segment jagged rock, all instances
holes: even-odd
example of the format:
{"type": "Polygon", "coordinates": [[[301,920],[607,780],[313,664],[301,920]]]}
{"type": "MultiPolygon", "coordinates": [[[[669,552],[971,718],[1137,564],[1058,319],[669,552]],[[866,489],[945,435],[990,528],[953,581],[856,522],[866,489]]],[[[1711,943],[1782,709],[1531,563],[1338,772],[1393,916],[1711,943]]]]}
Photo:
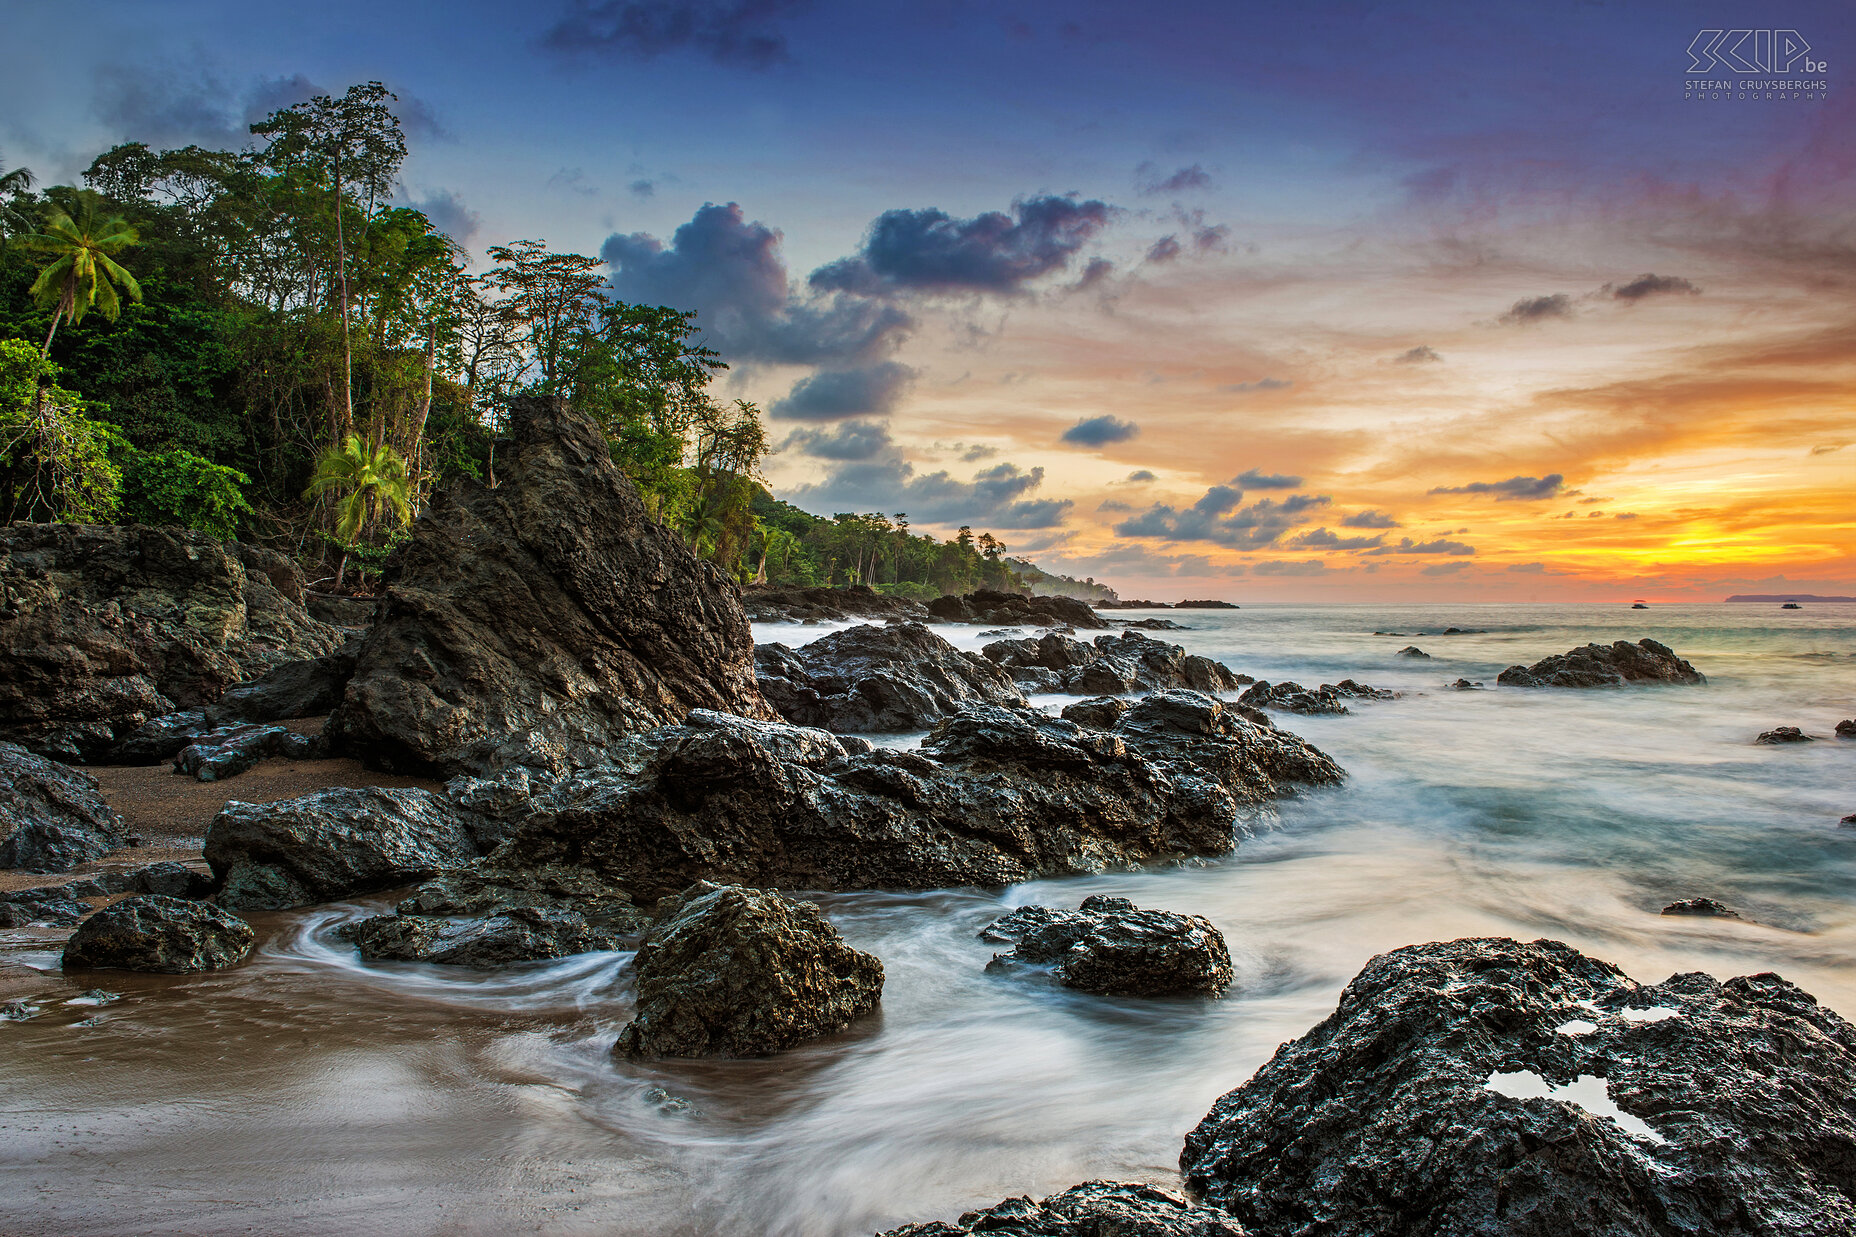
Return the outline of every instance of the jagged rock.
{"type": "Polygon", "coordinates": [[[1253,680],[1248,676],[1235,674],[1222,664],[1206,657],[1187,654],[1183,648],[1127,630],[1119,635],[1098,636],[1091,645],[1055,632],[1039,637],[996,641],[982,648],[984,658],[1008,670],[1014,679],[1037,690],[1113,695],[1180,688],[1209,692],[1228,691],[1253,680]]]}
{"type": "Polygon", "coordinates": [[[1152,617],[1140,620],[1111,620],[1113,624],[1133,629],[1150,630],[1191,630],[1189,626],[1163,618],[1152,617]]]}
{"type": "Polygon", "coordinates": [[[1415,659],[1431,659],[1431,655],[1414,645],[1409,645],[1397,651],[1396,656],[1415,659]]]}
{"type": "Polygon", "coordinates": [[[1482,683],[1468,680],[1464,678],[1460,678],[1449,685],[1452,690],[1460,691],[1479,690],[1484,688],[1482,683]]]}
{"type": "Polygon", "coordinates": [[[620,935],[636,935],[645,930],[651,918],[633,902],[629,894],[582,868],[554,866],[500,872],[481,863],[446,873],[423,884],[395,907],[401,916],[470,916],[501,915],[520,909],[573,911],[593,927],[608,929],[620,935]]]}
{"type": "Polygon", "coordinates": [[[1660,913],[1671,916],[1687,916],[1739,918],[1737,913],[1716,900],[1704,898],[1695,898],[1678,901],[1665,906],[1660,913]]]}
{"type": "Polygon", "coordinates": [[[0,868],[21,868],[37,872],[63,871],[99,858],[122,844],[125,826],[106,803],[94,776],[35,754],[14,743],[0,742],[0,831],[0,868]]]}
{"type": "Polygon", "coordinates": [[[742,593],[743,608],[751,620],[757,622],[811,622],[862,619],[925,621],[931,616],[921,603],[879,593],[863,584],[844,588],[773,586],[759,585],[746,587],[742,593]]]}
{"type": "Polygon", "coordinates": [[[1856,719],[1838,721],[1835,727],[1835,733],[1841,738],[1856,738],[1856,719]]]}
{"type": "Polygon", "coordinates": [[[372,917],[355,924],[349,934],[366,961],[410,961],[488,969],[513,963],[563,957],[621,947],[623,934],[609,927],[594,926],[575,911],[559,908],[518,907],[461,923],[438,917],[398,914],[372,917]]]}
{"type": "Polygon", "coordinates": [[[166,973],[185,973],[222,968],[242,959],[251,950],[256,934],[247,922],[213,905],[158,895],[140,895],[107,906],[87,919],[70,939],[63,954],[64,969],[114,969],[166,973]]]}
{"type": "Polygon", "coordinates": [[[1350,712],[1334,687],[1325,685],[1311,690],[1293,682],[1274,684],[1258,680],[1239,697],[1239,703],[1255,709],[1274,709],[1306,715],[1344,715],[1350,712]]]}
{"type": "Polygon", "coordinates": [[[208,827],[203,852],[220,883],[219,903],[237,909],[278,909],[324,902],[354,894],[410,884],[464,864],[480,855],[482,845],[470,830],[480,823],[445,798],[422,789],[330,788],[295,799],[263,804],[229,801],[208,827]]]}
{"type": "Polygon", "coordinates": [[[1060,717],[1081,726],[1104,730],[1112,729],[1129,708],[1128,700],[1112,696],[1102,696],[1088,699],[1068,705],[1061,710],[1060,717]]]}
{"type": "Polygon", "coordinates": [[[1840,827],[1856,827],[1856,812],[1839,819],[1840,827]]]}
{"type": "Polygon", "coordinates": [[[452,774],[494,771],[513,764],[553,769],[600,763],[614,737],[680,721],[694,707],[773,718],[754,681],[751,634],[734,585],[717,567],[697,558],[676,534],[649,517],[635,489],[614,464],[600,426],[556,400],[518,399],[509,404],[514,447],[498,460],[497,489],[461,477],[441,488],[388,565],[386,590],[341,703],[325,729],[335,747],[378,767],[452,774]]]}
{"type": "Polygon", "coordinates": [[[59,927],[74,926],[93,909],[90,905],[58,892],[39,890],[21,891],[23,893],[40,893],[46,895],[36,898],[20,897],[18,893],[8,895],[5,901],[0,901],[0,928],[16,928],[36,924],[59,927]]]}
{"type": "Polygon", "coordinates": [[[1236,610],[1242,608],[1234,603],[1216,599],[1187,599],[1173,604],[1175,609],[1209,609],[1236,610]]]}
{"type": "Polygon", "coordinates": [[[661,918],[636,954],[637,998],[634,1020],[621,1031],[613,1053],[633,1057],[762,1056],[783,1051],[805,1041],[840,1031],[875,1010],[880,1002],[884,973],[879,959],[850,947],[814,904],[793,900],[768,890],[703,884],[693,886],[660,910],[661,918]]]}
{"type": "Polygon", "coordinates": [[[755,665],[761,692],[787,722],[844,733],[924,730],[971,702],[1023,707],[1027,702],[1011,677],[983,657],[959,650],[921,624],[910,622],[884,626],[862,625],[832,633],[795,649],[776,643],[755,648],[755,665]]]}
{"type": "Polygon", "coordinates": [[[238,723],[214,728],[199,736],[174,757],[174,772],[190,775],[203,782],[220,781],[247,771],[265,757],[282,753],[288,731],[282,726],[238,723]]]}
{"type": "Polygon", "coordinates": [[[281,662],[326,654],[338,643],[335,631],[303,610],[301,577],[283,556],[180,528],[15,523],[0,530],[0,719],[0,736],[62,761],[103,758],[114,744],[150,718],[213,702],[229,685],[261,674],[281,662]]]}
{"type": "Polygon", "coordinates": [[[333,626],[364,630],[372,621],[375,609],[374,598],[315,592],[307,592],[305,604],[308,611],[316,618],[333,626]]]}
{"type": "Polygon", "coordinates": [[[1856,1106],[1848,1082],[1856,1068],[1856,1028],[1777,975],[1763,974],[1721,981],[1693,972],[1647,987],[1559,942],[1474,939],[1409,947],[1376,957],[1347,987],[1333,1016],[1278,1052],[1248,1083],[1223,1097],[1187,1139],[1181,1162],[1189,1192],[1260,1232],[1359,1237],[1485,1237],[1492,1234],[1636,1237],[1717,1234],[1813,1237],[1856,1231],[1856,1106]],[[1580,1104],[1544,1093],[1589,1078],[1580,1104]]]}
{"type": "Polygon", "coordinates": [[[1152,996],[1192,993],[1219,996],[1230,985],[1234,971],[1223,935],[1204,917],[1137,908],[1129,899],[1095,896],[1085,899],[1077,912],[1038,906],[1024,907],[988,925],[980,934],[983,939],[1014,943],[1013,950],[995,956],[987,970],[1010,970],[1019,964],[1054,964],[1054,976],[1065,986],[1103,995],[1152,996]]]}
{"type": "Polygon", "coordinates": [[[1088,604],[1072,598],[1052,596],[1038,596],[982,590],[961,596],[947,595],[928,603],[928,611],[937,619],[946,622],[1001,626],[1071,627],[1089,629],[1103,629],[1109,626],[1088,604]]]}
{"type": "Polygon", "coordinates": [[[361,643],[352,637],[340,647],[321,657],[282,663],[257,679],[233,685],[222,694],[215,708],[217,716],[255,722],[267,722],[327,715],[341,702],[346,686],[354,674],[361,643]]]}
{"type": "Polygon", "coordinates": [[[937,1222],[910,1224],[883,1232],[876,1237],[968,1237],[973,1234],[1000,1234],[1006,1237],[1246,1237],[1246,1231],[1231,1215],[1192,1203],[1157,1187],[1143,1183],[1091,1181],[1038,1201],[1026,1196],[1006,1200],[994,1206],[963,1214],[956,1224],[937,1222]]]}
{"type": "Polygon", "coordinates": [[[1754,741],[1758,744],[1767,745],[1812,742],[1814,737],[1804,733],[1797,727],[1780,726],[1768,731],[1760,733],[1754,741]]]}
{"type": "Polygon", "coordinates": [[[827,732],[697,710],[686,725],[642,736],[609,767],[576,772],[533,800],[529,815],[490,859],[491,867],[507,871],[554,863],[584,867],[642,899],[665,895],[701,879],[765,886],[825,889],[906,888],[1010,884],[1045,875],[1093,872],[1164,856],[1225,854],[1265,816],[1267,802],[1299,785],[1325,785],[1343,776],[1330,759],[1296,736],[1256,725],[1213,697],[1170,691],[1136,701],[1107,732],[1027,711],[973,705],[938,726],[918,750],[877,749],[855,754],[827,732]]]}
{"type": "Polygon", "coordinates": [[[25,1000],[12,1000],[0,1005],[0,1021],[24,1021],[36,1016],[41,1012],[41,1006],[25,1000]]]}
{"type": "Polygon", "coordinates": [[[1706,678],[1664,644],[1645,638],[1634,645],[1622,640],[1608,646],[1592,644],[1544,659],[1531,666],[1511,666],[1498,676],[1498,683],[1521,687],[1616,687],[1631,683],[1705,684],[1706,678]]]}
{"type": "Polygon", "coordinates": [[[1364,699],[1388,700],[1397,698],[1400,694],[1390,689],[1375,688],[1348,678],[1332,685],[1323,684],[1319,690],[1324,693],[1330,691],[1339,696],[1364,699]]]}

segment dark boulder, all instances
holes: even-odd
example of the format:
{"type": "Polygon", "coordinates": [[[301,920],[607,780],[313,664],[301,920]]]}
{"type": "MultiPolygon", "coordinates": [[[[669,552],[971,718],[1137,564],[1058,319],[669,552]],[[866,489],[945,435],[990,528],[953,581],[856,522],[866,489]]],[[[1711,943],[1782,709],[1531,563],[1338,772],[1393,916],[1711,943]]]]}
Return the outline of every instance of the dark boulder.
{"type": "Polygon", "coordinates": [[[287,661],[324,655],[338,644],[337,632],[303,610],[301,577],[287,558],[183,528],[15,523],[0,531],[0,736],[61,760],[95,760],[150,718],[215,702],[228,687],[287,661]]]}
{"type": "Polygon", "coordinates": [[[1704,898],[1696,898],[1678,901],[1665,906],[1660,913],[1667,916],[1686,916],[1732,918],[1740,918],[1737,913],[1717,900],[1704,898]]]}
{"type": "Polygon", "coordinates": [[[1110,620],[1113,624],[1135,629],[1160,631],[1165,630],[1191,630],[1188,626],[1165,618],[1151,617],[1140,620],[1110,620]]]}
{"type": "Polygon", "coordinates": [[[1014,949],[995,956],[987,970],[1011,970],[1022,964],[1053,965],[1055,978],[1065,986],[1096,994],[1140,997],[1185,994],[1221,995],[1234,978],[1230,956],[1222,934],[1204,917],[1138,908],[1128,899],[1096,896],[1085,899],[1077,912],[1031,905],[993,922],[979,933],[984,940],[1013,943],[1014,949]]]}
{"type": "Polygon", "coordinates": [[[1484,685],[1480,682],[1467,680],[1466,678],[1460,678],[1449,685],[1452,690],[1461,691],[1482,690],[1484,685]]]}
{"type": "Polygon", "coordinates": [[[839,889],[1006,885],[1039,876],[1091,872],[1167,856],[1224,854],[1269,816],[1267,803],[1296,786],[1335,783],[1342,773],[1327,757],[1296,736],[1254,724],[1218,700],[1189,691],[1151,695],[1131,705],[1107,731],[1027,711],[973,705],[938,726],[919,749],[853,751],[827,732],[697,711],[686,725],[645,735],[609,767],[576,772],[539,796],[488,865],[504,872],[550,864],[583,867],[641,898],[663,896],[702,878],[758,886],[839,889]]]}
{"type": "Polygon", "coordinates": [[[283,726],[237,723],[216,727],[197,736],[174,756],[173,767],[176,773],[190,775],[203,782],[221,781],[247,771],[265,757],[282,754],[289,731],[283,726]]]}
{"type": "Polygon", "coordinates": [[[839,1032],[878,1008],[885,974],[879,959],[848,946],[816,905],[759,889],[701,884],[685,891],[667,907],[636,956],[637,1004],[633,1020],[621,1031],[613,1053],[631,1057],[763,1056],[784,1051],[808,1040],[839,1032]]]}
{"type": "Polygon", "coordinates": [[[178,862],[162,861],[126,870],[101,873],[96,879],[106,893],[156,894],[185,899],[203,899],[212,892],[214,883],[209,877],[178,862]]]}
{"type": "Polygon", "coordinates": [[[1173,604],[1175,609],[1210,609],[1233,610],[1241,609],[1238,605],[1217,599],[1186,599],[1173,604]]]}
{"type": "Polygon", "coordinates": [[[285,662],[254,680],[233,685],[224,692],[215,706],[219,716],[254,722],[266,722],[328,715],[341,701],[347,684],[354,674],[361,642],[353,637],[337,649],[321,657],[285,662]]]}
{"type": "Polygon", "coordinates": [[[614,737],[680,721],[694,707],[773,718],[755,684],[750,631],[734,583],[647,512],[635,489],[613,463],[604,431],[557,400],[517,399],[509,406],[514,445],[499,461],[497,489],[461,477],[441,488],[388,565],[385,593],[327,733],[335,747],[380,768],[451,773],[489,772],[515,764],[555,770],[600,762],[614,737]]]}
{"type": "Polygon", "coordinates": [[[398,914],[372,917],[355,924],[346,935],[355,942],[364,961],[408,961],[488,969],[519,962],[551,959],[622,947],[624,935],[611,928],[592,925],[576,911],[558,908],[519,907],[460,923],[446,918],[398,914]]]}
{"type": "Polygon", "coordinates": [[[0,901],[0,928],[15,928],[38,924],[56,927],[74,926],[93,910],[92,906],[57,890],[44,888],[13,892],[0,901]]]}
{"type": "Polygon", "coordinates": [[[1706,678],[1667,646],[1647,638],[1633,644],[1621,640],[1609,646],[1592,644],[1541,660],[1531,666],[1511,666],[1498,676],[1498,683],[1521,687],[1620,687],[1630,683],[1703,684],[1706,678]]]}
{"type": "Polygon", "coordinates": [[[1408,947],[1377,957],[1348,985],[1333,1016],[1283,1048],[1244,1085],[1223,1097],[1187,1139],[1181,1162],[1189,1192],[1261,1232],[1360,1237],[1560,1237],[1638,1237],[1713,1234],[1819,1237],[1856,1231],[1856,1109],[1849,1082],[1856,1067],[1856,1028],[1777,976],[1765,973],[1724,982],[1693,972],[1646,987],[1558,942],[1475,939],[1408,947]]]}
{"type": "Polygon", "coordinates": [[[881,1233],[876,1237],[967,1237],[979,1234],[998,1234],[1004,1237],[1246,1237],[1246,1230],[1228,1214],[1184,1200],[1151,1184],[1092,1181],[1036,1202],[1026,1195],[962,1215],[957,1223],[934,1222],[910,1224],[881,1233]]]}
{"type": "Polygon", "coordinates": [[[1754,742],[1763,745],[1777,745],[1810,742],[1814,741],[1813,736],[1806,734],[1796,727],[1781,726],[1768,731],[1760,733],[1754,742]]]}
{"type": "Polygon", "coordinates": [[[981,650],[986,659],[1008,670],[1019,683],[1037,690],[1062,691],[1095,695],[1116,695],[1181,688],[1212,693],[1231,690],[1252,680],[1247,676],[1235,674],[1221,663],[1202,656],[1187,654],[1182,647],[1126,630],[1119,635],[1098,636],[1092,645],[1055,632],[1037,638],[1009,639],[988,644],[981,650]]]}
{"type": "Polygon", "coordinates": [[[478,822],[444,797],[422,789],[332,788],[295,799],[263,804],[229,801],[208,827],[203,852],[220,883],[219,903],[238,909],[278,909],[320,903],[356,894],[410,884],[467,863],[482,852],[472,829],[478,822]]]}
{"type": "Polygon", "coordinates": [[[497,872],[480,863],[445,873],[421,885],[395,908],[401,916],[449,917],[502,915],[521,909],[573,911],[590,925],[624,935],[639,935],[647,926],[651,917],[639,908],[627,893],[583,868],[554,865],[497,872]]]}
{"type": "Polygon", "coordinates": [[[223,968],[247,956],[256,937],[249,923],[215,906],[161,895],[138,895],[113,904],[91,915],[75,932],[63,952],[64,969],[116,969],[164,973],[186,973],[223,968]]]}
{"type": "Polygon", "coordinates": [[[1835,727],[1835,734],[1842,738],[1856,738],[1856,719],[1838,721],[1835,727]]]}
{"type": "Polygon", "coordinates": [[[761,692],[787,722],[844,733],[925,730],[970,702],[1022,707],[1026,702],[1011,676],[981,656],[959,650],[921,624],[910,622],[884,626],[862,625],[831,633],[795,649],[776,643],[755,648],[755,665],[761,692]]]}
{"type": "Polygon", "coordinates": [[[0,742],[0,859],[0,868],[21,868],[37,872],[63,871],[102,857],[122,844],[126,834],[120,818],[110,809],[94,776],[34,754],[18,744],[0,742]]]}
{"type": "Polygon", "coordinates": [[[843,588],[751,585],[742,590],[742,605],[749,619],[756,622],[828,622],[854,619],[926,621],[930,618],[928,610],[921,603],[879,593],[865,585],[855,585],[843,588]]]}
{"type": "Polygon", "coordinates": [[[1334,687],[1326,685],[1316,689],[1309,689],[1291,681],[1274,684],[1258,680],[1239,697],[1239,703],[1254,709],[1272,709],[1306,715],[1344,715],[1350,712],[1339,693],[1334,687]]]}
{"type": "Polygon", "coordinates": [[[1409,645],[1397,651],[1396,656],[1415,659],[1431,659],[1431,655],[1414,645],[1409,645]]]}
{"type": "Polygon", "coordinates": [[[978,624],[990,626],[1029,626],[1062,628],[1105,629],[1109,624],[1098,616],[1089,605],[1077,599],[1054,596],[1038,596],[983,590],[959,596],[946,595],[927,604],[932,617],[944,622],[978,624]]]}

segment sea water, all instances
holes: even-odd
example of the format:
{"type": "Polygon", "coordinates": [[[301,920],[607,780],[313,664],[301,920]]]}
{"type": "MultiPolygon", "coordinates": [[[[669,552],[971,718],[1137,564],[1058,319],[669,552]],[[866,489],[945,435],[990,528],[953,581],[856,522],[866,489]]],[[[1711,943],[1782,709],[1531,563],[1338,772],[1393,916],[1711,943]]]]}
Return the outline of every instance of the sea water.
{"type": "MultiPolygon", "coordinates": [[[[111,978],[123,1000],[0,1025],[0,1229],[9,1233],[856,1234],[1100,1177],[1175,1182],[1181,1139],[1217,1097],[1330,1012],[1341,987],[1374,954],[1407,944],[1472,935],[1562,939],[1651,983],[1677,972],[1779,972],[1845,1015],[1856,1014],[1856,835],[1837,821],[1856,809],[1856,742],[1833,738],[1834,722],[1856,715],[1856,606],[1662,605],[1647,611],[1588,606],[1267,606],[1158,613],[1190,629],[1156,634],[1257,677],[1315,685],[1348,677],[1402,693],[1331,718],[1279,717],[1348,770],[1347,783],[1283,801],[1275,828],[1223,860],[985,890],[820,895],[846,938],[885,962],[883,1011],[848,1033],[769,1060],[626,1063],[607,1053],[631,1003],[626,953],[596,954],[489,974],[413,964],[364,966],[330,929],[385,905],[380,900],[253,917],[266,941],[251,962],[214,975],[111,978]],[[1238,978],[1222,1001],[1087,997],[1026,976],[987,975],[979,927],[1018,904],[1073,905],[1095,892],[1209,917],[1228,937],[1238,978]],[[1648,636],[1667,642],[1709,676],[1707,686],[1575,691],[1496,688],[1499,670],[1579,645],[1648,636]],[[1741,920],[1663,917],[1665,903],[1710,896],[1740,911],[1741,920]],[[1770,747],[1752,741],[1776,725],[1799,725],[1819,742],[1770,747]]],[[[830,628],[768,625],[756,637],[800,644],[830,628]]],[[[980,628],[940,628],[962,648],[983,644],[980,628]]]]}

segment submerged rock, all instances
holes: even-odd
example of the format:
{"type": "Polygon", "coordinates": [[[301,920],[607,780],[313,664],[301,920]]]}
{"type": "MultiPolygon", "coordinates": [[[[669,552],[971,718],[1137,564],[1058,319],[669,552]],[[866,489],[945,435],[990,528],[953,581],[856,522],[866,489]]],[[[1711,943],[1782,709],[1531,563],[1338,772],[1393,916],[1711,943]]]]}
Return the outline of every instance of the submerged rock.
{"type": "Polygon", "coordinates": [[[884,1232],[876,1237],[966,1237],[973,1234],[1000,1234],[1009,1237],[1247,1237],[1245,1228],[1228,1214],[1183,1200],[1171,1193],[1149,1184],[1092,1181],[1037,1201],[1026,1195],[962,1215],[956,1224],[937,1222],[910,1224],[884,1232]]]}
{"type": "Polygon", "coordinates": [[[615,737],[681,721],[693,707],[774,718],[755,683],[751,634],[734,583],[648,514],[634,487],[615,466],[600,426],[556,400],[518,399],[509,403],[514,446],[498,459],[498,488],[461,478],[441,488],[387,567],[387,586],[340,705],[326,728],[333,746],[377,767],[451,774],[492,772],[514,764],[556,770],[600,763],[615,737]]]}
{"type": "Polygon", "coordinates": [[[1695,898],[1678,901],[1665,906],[1660,913],[1667,916],[1689,916],[1739,918],[1737,913],[1718,901],[1706,898],[1695,898]]]}
{"type": "Polygon", "coordinates": [[[1395,655],[1415,659],[1431,659],[1431,655],[1414,645],[1410,645],[1398,650],[1395,655]]]}
{"type": "Polygon", "coordinates": [[[1481,690],[1484,686],[1481,682],[1468,680],[1464,678],[1460,678],[1449,685],[1452,690],[1460,691],[1481,690]]]}
{"type": "Polygon", "coordinates": [[[1835,733],[1842,738],[1856,738],[1856,719],[1838,721],[1835,727],[1835,733]]]}
{"type": "Polygon", "coordinates": [[[122,844],[126,833],[121,820],[105,801],[98,783],[90,774],[34,754],[18,744],[0,742],[0,868],[21,868],[36,872],[64,871],[102,857],[122,844]]]}
{"type": "Polygon", "coordinates": [[[761,1056],[777,1053],[818,1037],[835,1033],[878,1008],[884,977],[881,961],[848,945],[816,906],[768,890],[702,884],[692,887],[673,901],[636,955],[637,1005],[633,1021],[622,1030],[613,1053],[633,1057],[761,1056]]]}
{"type": "Polygon", "coordinates": [[[1347,715],[1350,711],[1343,701],[1342,694],[1329,684],[1316,689],[1308,689],[1293,681],[1274,684],[1259,680],[1239,697],[1239,703],[1255,709],[1273,709],[1305,715],[1347,715]]]}
{"type": "Polygon", "coordinates": [[[143,895],[122,900],[95,913],[72,936],[63,953],[64,969],[116,969],[164,973],[188,973],[225,967],[245,957],[254,945],[255,933],[247,922],[212,905],[158,895],[143,895]]]}
{"type": "Polygon", "coordinates": [[[1261,820],[1269,801],[1299,786],[1335,783],[1343,774],[1326,756],[1294,735],[1257,725],[1216,699],[1189,691],[1142,698],[1103,731],[1028,711],[971,705],[936,728],[918,750],[850,750],[848,742],[821,731],[697,710],[686,725],[639,736],[617,764],[576,772],[537,797],[488,864],[501,872],[554,864],[582,867],[642,898],[662,896],[702,879],[761,886],[824,889],[913,888],[1011,884],[1038,876],[1092,872],[1160,857],[1226,853],[1261,820]]]}
{"type": "Polygon", "coordinates": [[[983,657],[961,651],[917,622],[887,625],[863,625],[832,633],[795,649],[776,643],[755,648],[755,665],[761,692],[787,722],[844,733],[925,730],[970,702],[1022,707],[1027,702],[1011,677],[983,657]]]}
{"type": "Polygon", "coordinates": [[[1403,948],[1377,957],[1348,985],[1333,1016],[1277,1052],[1246,1084],[1223,1097],[1187,1139],[1181,1162],[1189,1192],[1260,1232],[1360,1237],[1460,1237],[1519,1234],[1631,1237],[1701,1233],[1823,1237],[1856,1230],[1856,1107],[1848,1083],[1856,1064],[1856,1028],[1774,974],[1718,981],[1694,972],[1646,987],[1558,942],[1472,939],[1403,948]]]}
{"type": "Polygon", "coordinates": [[[1755,740],[1756,744],[1771,745],[1810,742],[1814,741],[1812,736],[1804,733],[1797,727],[1780,726],[1768,731],[1760,733],[1755,740]]]}
{"type": "Polygon", "coordinates": [[[1630,683],[1703,684],[1706,678],[1667,646],[1646,637],[1635,644],[1620,640],[1609,646],[1592,644],[1541,660],[1531,666],[1511,666],[1498,676],[1497,683],[1522,687],[1618,687],[1630,683]]]}
{"type": "Polygon", "coordinates": [[[326,654],[339,643],[336,632],[304,611],[301,576],[284,556],[182,528],[16,523],[0,531],[0,736],[59,760],[95,760],[150,718],[214,702],[229,685],[260,675],[281,662],[326,654]]]}
{"type": "Polygon", "coordinates": [[[1013,942],[1013,950],[995,956],[987,970],[1009,970],[1018,964],[1055,964],[1054,975],[1065,986],[1103,995],[1148,996],[1183,994],[1221,995],[1234,978],[1230,956],[1222,934],[1204,917],[1138,908],[1128,899],[1098,896],[1085,899],[1077,912],[1030,905],[989,924],[980,934],[984,940],[1013,942]]]}
{"type": "Polygon", "coordinates": [[[1235,674],[1221,663],[1202,656],[1187,654],[1183,648],[1127,630],[1119,635],[1098,636],[1092,645],[1055,632],[1040,637],[1002,640],[984,646],[983,657],[1009,671],[1013,678],[1034,690],[1113,695],[1183,688],[1208,692],[1228,691],[1252,680],[1248,676],[1235,674]]]}
{"type": "Polygon", "coordinates": [[[412,961],[488,969],[519,962],[557,958],[622,947],[624,934],[611,928],[592,925],[576,911],[559,908],[518,907],[463,923],[440,917],[399,914],[372,917],[355,924],[349,933],[365,961],[412,961]]]}

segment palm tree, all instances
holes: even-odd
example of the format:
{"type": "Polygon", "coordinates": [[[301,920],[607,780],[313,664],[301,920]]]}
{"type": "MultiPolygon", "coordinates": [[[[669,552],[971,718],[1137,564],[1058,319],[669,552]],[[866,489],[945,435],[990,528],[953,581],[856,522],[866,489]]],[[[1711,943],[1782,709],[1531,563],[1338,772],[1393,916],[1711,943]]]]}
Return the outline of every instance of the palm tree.
{"type": "MultiPolygon", "coordinates": [[[[8,233],[29,230],[33,224],[28,215],[13,205],[9,199],[30,189],[36,178],[28,168],[20,167],[0,174],[0,244],[3,244],[8,233]]],[[[4,166],[4,161],[0,159],[0,166],[4,166]]]]}
{"type": "Polygon", "coordinates": [[[797,537],[788,530],[777,527],[767,527],[762,530],[763,543],[761,559],[753,583],[767,583],[769,562],[776,560],[783,567],[799,544],[797,537]]]}
{"type": "Polygon", "coordinates": [[[411,483],[404,457],[386,443],[369,448],[360,436],[350,434],[339,448],[331,448],[321,459],[304,496],[313,498],[332,491],[342,494],[337,504],[336,536],[345,546],[336,577],[337,590],[342,587],[349,550],[358,540],[364,527],[389,510],[404,524],[412,520],[411,483]]]}
{"type": "Polygon", "coordinates": [[[102,198],[93,189],[79,192],[77,217],[54,207],[42,232],[21,237],[21,244],[54,258],[29,289],[41,308],[54,308],[53,319],[41,352],[47,356],[61,318],[68,318],[75,326],[94,305],[112,323],[121,312],[116,283],[132,301],[141,302],[141,288],[133,276],[109,256],[139,242],[137,230],[119,215],[105,217],[101,211],[102,198]]]}

